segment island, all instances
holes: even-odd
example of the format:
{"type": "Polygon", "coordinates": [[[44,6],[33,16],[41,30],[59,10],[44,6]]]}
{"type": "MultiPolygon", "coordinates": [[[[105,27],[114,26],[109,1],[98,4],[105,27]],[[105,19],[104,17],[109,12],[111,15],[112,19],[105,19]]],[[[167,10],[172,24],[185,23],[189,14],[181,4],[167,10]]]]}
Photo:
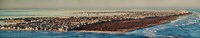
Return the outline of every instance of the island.
{"type": "Polygon", "coordinates": [[[8,18],[2,19],[0,20],[4,20],[4,22],[10,23],[14,23],[16,24],[0,25],[0,30],[26,30],[37,31],[35,30],[42,31],[47,31],[64,32],[70,31],[85,32],[90,32],[107,33],[125,33],[131,31],[148,27],[155,26],[160,24],[167,23],[171,21],[176,20],[178,16],[186,15],[191,14],[189,11],[183,10],[144,10],[142,11],[120,11],[102,12],[77,12],[75,13],[86,14],[115,14],[113,13],[118,14],[120,15],[111,15],[105,16],[107,15],[97,16],[85,16],[77,17],[73,16],[64,18],[60,17],[35,17],[17,18],[8,18]]]}

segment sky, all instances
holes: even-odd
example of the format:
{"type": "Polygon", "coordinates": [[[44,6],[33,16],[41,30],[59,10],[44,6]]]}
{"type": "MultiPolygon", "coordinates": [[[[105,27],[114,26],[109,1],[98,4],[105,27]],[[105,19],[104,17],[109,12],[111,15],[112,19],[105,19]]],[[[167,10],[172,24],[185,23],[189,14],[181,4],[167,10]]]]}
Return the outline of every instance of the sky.
{"type": "Polygon", "coordinates": [[[81,8],[79,9],[84,8],[103,8],[101,9],[108,8],[138,8],[153,7],[200,7],[200,0],[0,0],[0,9],[26,9],[37,8],[41,9],[46,8],[81,8]]]}

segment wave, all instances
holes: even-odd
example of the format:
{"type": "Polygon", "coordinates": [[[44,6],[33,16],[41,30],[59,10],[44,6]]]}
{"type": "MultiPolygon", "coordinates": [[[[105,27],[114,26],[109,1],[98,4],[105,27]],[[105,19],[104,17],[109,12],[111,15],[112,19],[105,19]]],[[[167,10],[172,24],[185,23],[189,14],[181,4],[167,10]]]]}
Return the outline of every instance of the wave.
{"type": "Polygon", "coordinates": [[[178,25],[178,22],[180,22],[184,20],[186,20],[193,15],[188,15],[186,16],[181,16],[177,18],[177,20],[172,21],[169,23],[156,26],[152,27],[146,28],[139,30],[134,31],[126,33],[126,34],[130,34],[128,33],[133,34],[142,34],[147,37],[176,37],[174,36],[168,35],[170,36],[166,35],[161,35],[163,34],[159,35],[161,33],[156,32],[159,31],[163,30],[173,27],[177,27],[181,25],[178,25]]]}

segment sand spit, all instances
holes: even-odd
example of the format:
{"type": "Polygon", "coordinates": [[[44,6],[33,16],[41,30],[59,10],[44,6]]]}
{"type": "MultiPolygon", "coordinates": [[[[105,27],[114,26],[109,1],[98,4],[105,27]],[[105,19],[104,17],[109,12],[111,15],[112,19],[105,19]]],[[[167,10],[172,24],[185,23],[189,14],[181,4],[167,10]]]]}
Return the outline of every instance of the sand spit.
{"type": "Polygon", "coordinates": [[[5,25],[0,25],[0,29],[3,30],[33,30],[50,31],[62,32],[71,31],[75,31],[92,32],[106,32],[104,33],[114,32],[118,33],[127,32],[133,30],[144,28],[151,26],[153,26],[164,23],[169,22],[171,20],[175,20],[177,15],[178,16],[183,15],[190,14],[190,12],[183,10],[160,10],[162,11],[156,10],[152,11],[153,10],[149,11],[122,11],[106,12],[79,12],[82,13],[99,13],[97,14],[106,13],[110,14],[115,13],[124,13],[120,15],[106,16],[93,16],[87,17],[89,16],[77,17],[62,18],[58,17],[36,17],[20,18],[8,18],[2,19],[6,22],[18,22],[20,23],[5,25]]]}

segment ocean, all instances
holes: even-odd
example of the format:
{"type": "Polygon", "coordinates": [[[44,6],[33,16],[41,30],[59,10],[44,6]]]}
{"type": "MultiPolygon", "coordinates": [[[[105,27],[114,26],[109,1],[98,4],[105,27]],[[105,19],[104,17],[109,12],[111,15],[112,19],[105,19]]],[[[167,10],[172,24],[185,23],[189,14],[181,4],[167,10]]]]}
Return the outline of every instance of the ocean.
{"type": "MultiPolygon", "coordinates": [[[[83,32],[56,32],[40,31],[31,31],[15,30],[0,30],[0,38],[144,38],[151,37],[160,38],[164,37],[175,38],[177,37],[182,38],[180,37],[185,38],[200,38],[200,14],[200,10],[196,9],[194,10],[187,10],[189,11],[193,13],[193,14],[188,15],[179,17],[178,19],[173,21],[169,23],[163,24],[156,26],[146,28],[132,31],[128,32],[124,34],[113,34],[99,33],[83,32]]],[[[60,17],[77,16],[89,16],[86,14],[76,14],[72,13],[75,11],[76,13],[77,11],[81,12],[84,10],[1,10],[0,13],[0,19],[7,18],[14,18],[31,17],[60,17]]],[[[0,24],[6,24],[1,21],[0,20],[0,24]]],[[[96,16],[95,14],[91,14],[90,16],[96,16]]],[[[100,10],[103,11],[111,11],[109,10],[100,10]]],[[[113,15],[118,15],[116,14],[110,14],[113,15]]],[[[98,11],[96,10],[91,10],[94,11],[98,11]]],[[[83,11],[87,11],[89,10],[85,10],[83,11]]],[[[91,11],[90,9],[89,11],[91,11]]]]}

